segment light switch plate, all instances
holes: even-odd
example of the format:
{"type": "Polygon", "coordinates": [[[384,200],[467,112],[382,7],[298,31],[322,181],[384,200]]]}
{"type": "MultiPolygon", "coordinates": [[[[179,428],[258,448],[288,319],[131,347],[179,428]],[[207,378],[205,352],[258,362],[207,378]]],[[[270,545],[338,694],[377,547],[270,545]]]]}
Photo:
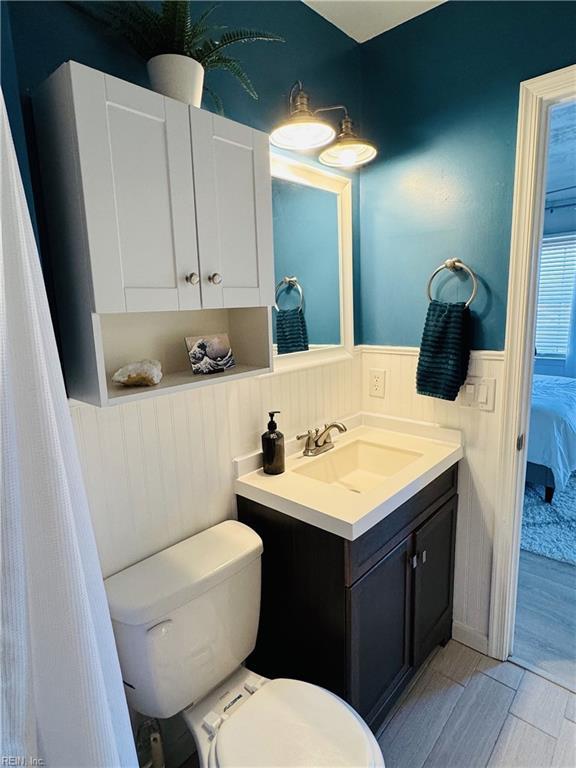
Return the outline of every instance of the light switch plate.
{"type": "Polygon", "coordinates": [[[487,411],[493,411],[495,403],[495,388],[496,380],[493,378],[485,378],[470,376],[466,380],[460,390],[458,400],[460,407],[472,408],[487,411]]]}

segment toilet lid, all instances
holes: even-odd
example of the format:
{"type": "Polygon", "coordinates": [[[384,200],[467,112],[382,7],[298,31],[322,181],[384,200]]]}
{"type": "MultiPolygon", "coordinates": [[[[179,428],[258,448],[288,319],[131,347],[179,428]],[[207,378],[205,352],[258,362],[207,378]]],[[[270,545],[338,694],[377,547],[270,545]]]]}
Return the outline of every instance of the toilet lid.
{"type": "Polygon", "coordinates": [[[219,729],[215,746],[216,763],[221,768],[309,768],[329,767],[368,768],[383,764],[381,753],[375,740],[368,728],[345,702],[322,688],[298,680],[276,679],[268,682],[245,702],[231,717],[223,722],[219,729]]]}

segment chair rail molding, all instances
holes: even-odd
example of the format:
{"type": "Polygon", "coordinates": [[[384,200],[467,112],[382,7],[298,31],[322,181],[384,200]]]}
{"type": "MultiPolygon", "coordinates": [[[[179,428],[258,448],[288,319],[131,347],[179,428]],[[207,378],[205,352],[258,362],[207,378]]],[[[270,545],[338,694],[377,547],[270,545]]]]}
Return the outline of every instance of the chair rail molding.
{"type": "Polygon", "coordinates": [[[511,241],[503,389],[502,429],[499,448],[500,466],[498,485],[499,510],[495,517],[488,654],[504,661],[512,651],[515,616],[521,519],[526,463],[526,438],[522,450],[517,450],[517,438],[521,435],[528,436],[534,338],[539,249],[543,230],[543,212],[550,106],[576,98],[576,66],[571,66],[522,82],[520,86],[511,241]]]}
{"type": "MultiPolygon", "coordinates": [[[[390,345],[364,344],[355,346],[355,350],[362,352],[400,355],[405,356],[418,356],[420,351],[419,347],[396,346],[390,345]]],[[[477,360],[486,360],[503,361],[505,354],[504,350],[471,350],[471,358],[477,360]]]]}

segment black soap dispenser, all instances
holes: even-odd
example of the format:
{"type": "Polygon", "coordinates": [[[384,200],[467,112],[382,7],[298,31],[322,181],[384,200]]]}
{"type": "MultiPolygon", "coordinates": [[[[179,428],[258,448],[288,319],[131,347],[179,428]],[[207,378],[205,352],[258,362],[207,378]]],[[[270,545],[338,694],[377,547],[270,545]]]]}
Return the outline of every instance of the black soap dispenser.
{"type": "Polygon", "coordinates": [[[264,473],[275,475],[285,472],[285,459],[284,436],[281,432],[277,430],[277,425],[273,417],[281,411],[271,411],[269,414],[270,420],[268,424],[268,429],[262,436],[263,469],[264,473]]]}

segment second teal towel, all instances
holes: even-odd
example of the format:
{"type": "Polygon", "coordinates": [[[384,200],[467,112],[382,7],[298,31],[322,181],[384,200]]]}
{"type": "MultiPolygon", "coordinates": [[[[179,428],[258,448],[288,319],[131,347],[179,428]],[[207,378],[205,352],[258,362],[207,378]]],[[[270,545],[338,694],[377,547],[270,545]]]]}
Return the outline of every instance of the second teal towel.
{"type": "Polygon", "coordinates": [[[304,314],[301,308],[297,308],[286,310],[279,310],[276,319],[276,334],[277,338],[278,354],[283,354],[308,350],[308,336],[306,323],[304,314]]]}

